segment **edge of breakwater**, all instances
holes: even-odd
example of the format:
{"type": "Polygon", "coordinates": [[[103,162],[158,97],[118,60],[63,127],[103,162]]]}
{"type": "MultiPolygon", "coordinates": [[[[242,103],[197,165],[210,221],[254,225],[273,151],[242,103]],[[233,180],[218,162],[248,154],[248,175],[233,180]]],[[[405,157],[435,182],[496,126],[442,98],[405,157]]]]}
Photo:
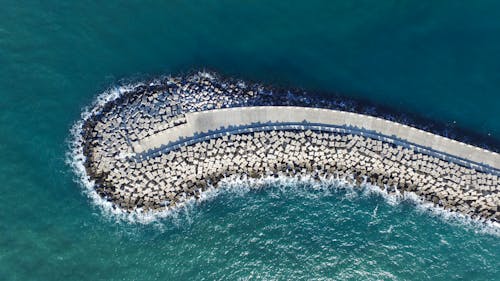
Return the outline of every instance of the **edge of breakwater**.
{"type": "MultiPolygon", "coordinates": [[[[122,99],[122,102],[124,99],[126,104],[128,102],[126,97],[130,97],[134,95],[134,91],[138,88],[136,87],[132,87],[132,88],[125,91],[120,92],[112,99],[103,100],[103,101],[99,103],[100,102],[96,103],[100,106],[95,106],[89,113],[85,119],[84,117],[85,122],[82,122],[81,127],[82,128],[87,125],[88,127],[89,123],[87,121],[94,118],[98,117],[101,118],[103,114],[108,114],[111,118],[108,120],[112,120],[112,113],[111,115],[105,112],[111,108],[112,109],[113,107],[118,108],[120,107],[115,105],[117,104],[113,104],[112,100],[122,99]],[[126,95],[123,94],[126,93],[126,95]]],[[[85,155],[85,160],[83,161],[85,161],[87,165],[83,165],[86,166],[86,174],[89,175],[90,180],[94,180],[94,181],[99,178],[94,176],[93,174],[88,172],[93,170],[89,170],[88,163],[89,165],[89,160],[86,156],[90,155],[84,151],[83,151],[82,155],[85,155]]],[[[263,103],[261,99],[257,101],[257,106],[260,103],[267,105],[268,105],[268,103],[273,101],[273,97],[270,98],[262,100],[265,101],[263,103]]],[[[80,140],[84,142],[89,140],[84,138],[89,137],[89,135],[81,134],[81,138],[80,140]]],[[[194,97],[196,100],[196,93],[190,92],[189,95],[185,95],[189,97],[194,97]]],[[[166,130],[174,128],[179,125],[174,122],[172,127],[168,128],[166,130]]],[[[242,107],[246,106],[246,104],[236,104],[236,106],[242,107]]],[[[104,201],[109,202],[110,202],[109,198],[104,197],[104,201]]],[[[85,150],[84,143],[81,147],[82,150],[85,150]]],[[[177,81],[178,84],[183,85],[182,82],[177,81]]],[[[148,86],[143,86],[147,84],[143,84],[143,85],[139,87],[150,87],[148,86]]],[[[251,105],[256,105],[255,103],[251,103],[248,105],[253,106],[251,105]]],[[[147,135],[154,135],[154,132],[147,135]]],[[[197,112],[196,110],[192,110],[191,112],[197,112]]],[[[109,157],[105,159],[112,159],[112,157],[109,157]]],[[[100,193],[101,199],[103,199],[102,193],[101,195],[100,193]]],[[[179,99],[178,98],[177,101],[173,101],[178,103],[179,99]]],[[[215,94],[219,94],[221,93],[215,92],[215,94]]],[[[230,103],[228,107],[232,107],[230,103]]],[[[191,114],[188,110],[187,114],[191,114]]],[[[180,100],[181,104],[184,101],[180,100]]],[[[169,100],[170,104],[174,104],[170,101],[169,100]]],[[[229,88],[233,90],[234,87],[229,88]]],[[[189,81],[190,84],[193,81],[189,81]]],[[[244,89],[247,87],[241,87],[244,89]]],[[[143,89],[142,91],[148,91],[143,89]]],[[[279,101],[278,104],[282,104],[279,101]]],[[[213,77],[209,79],[209,80],[214,78],[213,77]]],[[[87,149],[88,147],[88,142],[87,144],[87,149]]],[[[224,107],[224,104],[221,105],[224,107]]],[[[202,83],[206,83],[206,80],[205,82],[202,83]]],[[[246,95],[245,98],[247,98],[246,95]]],[[[165,130],[165,128],[162,129],[165,130]]],[[[207,108],[202,108],[205,109],[207,108]]]]}

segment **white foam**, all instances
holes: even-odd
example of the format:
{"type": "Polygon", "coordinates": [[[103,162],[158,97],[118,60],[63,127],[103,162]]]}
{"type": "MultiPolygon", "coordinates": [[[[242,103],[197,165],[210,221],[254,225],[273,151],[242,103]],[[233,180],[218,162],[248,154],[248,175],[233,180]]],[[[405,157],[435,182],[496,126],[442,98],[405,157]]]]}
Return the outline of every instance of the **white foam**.
{"type": "Polygon", "coordinates": [[[105,104],[117,99],[125,93],[133,90],[137,87],[143,85],[142,83],[138,83],[134,84],[128,84],[111,88],[96,97],[91,107],[86,107],[82,110],[81,119],[74,124],[70,131],[70,138],[68,142],[69,149],[66,155],[66,163],[72,168],[76,175],[77,182],[83,186],[83,193],[90,198],[93,203],[108,217],[113,218],[118,218],[130,220],[130,214],[116,207],[110,202],[102,198],[95,190],[95,182],[88,176],[84,165],[86,158],[83,152],[83,141],[82,132],[83,126],[88,119],[101,111],[105,104]]]}
{"type": "MultiPolygon", "coordinates": [[[[83,186],[83,193],[90,198],[93,204],[98,207],[105,217],[110,219],[132,223],[148,224],[168,217],[176,219],[181,213],[189,214],[190,210],[197,207],[202,202],[212,200],[222,191],[229,191],[243,196],[251,190],[271,185],[286,189],[291,186],[299,184],[304,184],[315,190],[327,190],[333,187],[347,189],[346,198],[357,196],[356,190],[362,189],[362,195],[369,196],[374,194],[382,196],[389,205],[396,205],[404,201],[412,201],[419,211],[425,212],[449,222],[468,226],[475,231],[500,236],[500,224],[479,219],[474,219],[459,213],[449,211],[424,201],[415,194],[407,192],[400,193],[397,189],[395,193],[388,193],[386,185],[382,188],[365,182],[358,187],[351,184],[352,177],[347,178],[329,177],[316,180],[309,176],[285,177],[263,177],[258,179],[243,177],[231,177],[223,179],[216,187],[212,186],[200,194],[198,199],[191,197],[178,204],[173,208],[155,212],[144,212],[139,209],[132,212],[127,212],[116,207],[110,202],[102,198],[95,190],[95,182],[88,176],[84,165],[86,158],[83,151],[82,127],[89,118],[99,113],[106,104],[144,84],[139,83],[118,86],[109,89],[97,97],[91,107],[87,107],[82,110],[81,119],[72,126],[71,133],[71,138],[68,142],[69,149],[66,159],[67,164],[71,166],[76,175],[77,182],[83,186]]],[[[199,72],[200,76],[210,78],[210,72],[199,72]]],[[[160,80],[156,80],[150,83],[156,84],[160,80]]],[[[373,215],[376,216],[376,209],[373,215]]]]}
{"type": "MultiPolygon", "coordinates": [[[[184,202],[172,210],[168,210],[158,213],[154,213],[142,214],[134,218],[134,221],[140,223],[149,223],[157,220],[161,218],[172,217],[176,217],[179,212],[187,213],[194,208],[199,207],[201,202],[212,200],[222,192],[229,192],[242,197],[252,190],[273,186],[278,188],[280,192],[290,192],[290,188],[299,185],[305,185],[309,189],[327,191],[333,189],[343,189],[347,191],[346,196],[347,200],[357,196],[382,196],[387,203],[393,206],[406,202],[410,202],[416,207],[417,211],[429,214],[450,224],[466,227],[473,230],[478,233],[485,233],[497,236],[500,236],[500,225],[495,223],[479,219],[474,219],[459,213],[449,211],[424,201],[414,193],[405,192],[403,193],[388,193],[386,188],[382,188],[368,183],[364,183],[359,186],[352,185],[344,178],[323,178],[318,181],[310,177],[281,177],[277,178],[271,177],[264,177],[255,179],[243,177],[230,177],[222,180],[217,187],[210,187],[207,191],[203,192],[200,199],[196,200],[192,198],[184,202]]],[[[373,215],[376,220],[377,209],[375,209],[373,215]]],[[[318,197],[326,194],[324,193],[319,193],[318,197]]]]}
{"type": "Polygon", "coordinates": [[[198,74],[199,77],[211,80],[215,80],[215,78],[214,73],[208,72],[204,70],[205,71],[199,71],[198,74]]]}
{"type": "MultiPolygon", "coordinates": [[[[218,191],[227,190],[242,195],[253,189],[257,189],[267,186],[276,186],[282,190],[301,184],[306,186],[314,190],[320,190],[343,189],[347,191],[345,196],[348,200],[360,195],[363,196],[381,196],[390,205],[395,206],[404,202],[408,202],[415,206],[417,211],[433,216],[447,223],[460,226],[464,226],[478,233],[490,234],[496,236],[500,236],[500,224],[482,219],[474,219],[457,212],[452,212],[441,207],[425,201],[414,193],[397,191],[393,193],[389,193],[386,187],[382,188],[378,186],[365,182],[358,186],[351,184],[349,178],[340,178],[336,177],[320,178],[319,181],[307,176],[308,177],[265,177],[256,179],[235,177],[225,179],[220,182],[219,187],[216,191],[210,190],[211,195],[206,197],[209,199],[214,198],[218,191]]],[[[378,206],[372,214],[373,219],[376,219],[378,206]]]]}

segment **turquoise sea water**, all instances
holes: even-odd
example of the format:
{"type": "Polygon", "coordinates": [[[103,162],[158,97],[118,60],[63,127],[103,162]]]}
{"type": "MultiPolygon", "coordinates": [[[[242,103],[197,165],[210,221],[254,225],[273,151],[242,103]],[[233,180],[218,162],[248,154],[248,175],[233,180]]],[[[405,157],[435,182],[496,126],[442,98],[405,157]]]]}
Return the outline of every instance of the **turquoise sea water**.
{"type": "Polygon", "coordinates": [[[225,192],[176,216],[145,225],[120,222],[103,214],[82,192],[65,160],[70,127],[79,119],[82,108],[92,102],[95,96],[122,79],[137,79],[159,74],[176,73],[205,67],[230,76],[323,92],[339,92],[350,97],[361,99],[500,139],[499,109],[500,105],[500,2],[492,1],[216,1],[1,1],[0,18],[0,280],[102,280],[285,279],[482,280],[498,280],[500,275],[500,237],[454,220],[440,218],[409,203],[389,204],[381,196],[357,194],[333,187],[320,191],[300,186],[280,187],[276,184],[262,190],[246,192],[225,192]]]}

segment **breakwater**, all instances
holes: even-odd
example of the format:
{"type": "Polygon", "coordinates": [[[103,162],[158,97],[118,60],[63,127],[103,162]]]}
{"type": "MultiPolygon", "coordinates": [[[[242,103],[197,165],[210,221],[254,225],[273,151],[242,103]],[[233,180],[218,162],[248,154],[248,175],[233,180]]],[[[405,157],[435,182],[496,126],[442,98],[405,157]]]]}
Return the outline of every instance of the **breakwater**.
{"type": "Polygon", "coordinates": [[[496,153],[425,132],[411,127],[369,116],[330,109],[332,105],[327,101],[314,99],[302,94],[275,95],[273,91],[259,85],[248,85],[244,82],[223,80],[205,72],[181,78],[167,78],[147,84],[139,84],[122,93],[115,99],[95,107],[82,125],[81,149],[84,156],[87,175],[94,181],[96,193],[124,211],[156,211],[172,208],[190,198],[197,198],[210,186],[216,186],[223,177],[302,176],[312,176],[318,179],[326,177],[338,177],[356,184],[366,181],[387,189],[389,193],[411,192],[426,200],[451,211],[494,221],[500,221],[500,156],[496,153]]]}

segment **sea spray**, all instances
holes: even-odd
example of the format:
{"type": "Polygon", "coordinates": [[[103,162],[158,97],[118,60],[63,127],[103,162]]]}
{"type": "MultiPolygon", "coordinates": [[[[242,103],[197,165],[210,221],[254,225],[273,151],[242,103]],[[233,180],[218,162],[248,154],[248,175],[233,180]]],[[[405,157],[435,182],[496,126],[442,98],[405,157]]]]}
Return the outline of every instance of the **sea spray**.
{"type": "MultiPolygon", "coordinates": [[[[73,145],[67,162],[73,167],[80,183],[84,186],[85,193],[108,219],[137,224],[161,223],[165,218],[179,225],[192,223],[190,213],[203,207],[203,204],[214,200],[222,193],[230,194],[239,197],[245,196],[250,192],[266,188],[276,188],[281,192],[305,192],[312,196],[307,190],[324,192],[319,194],[324,196],[329,192],[341,190],[346,191],[344,198],[350,200],[359,196],[369,197],[378,196],[382,197],[388,205],[395,206],[399,204],[410,203],[420,212],[432,215],[448,223],[465,226],[477,232],[500,236],[500,224],[470,218],[460,214],[449,211],[424,201],[415,194],[410,192],[401,192],[388,193],[387,186],[381,187],[368,183],[366,180],[359,185],[353,184],[353,175],[343,177],[333,176],[316,178],[310,175],[298,175],[294,177],[287,176],[251,178],[245,175],[237,175],[224,178],[215,186],[211,185],[196,198],[188,198],[173,208],[157,212],[143,212],[140,208],[132,212],[126,212],[113,206],[111,202],[105,200],[95,192],[93,181],[86,175],[83,154],[78,153],[78,145],[73,145]]],[[[79,128],[77,123],[74,128],[79,128]]]]}
{"type": "MultiPolygon", "coordinates": [[[[98,207],[106,214],[112,217],[116,217],[120,219],[142,223],[148,223],[155,221],[159,218],[167,217],[179,210],[185,211],[193,206],[197,203],[209,200],[215,196],[222,190],[226,190],[229,186],[233,186],[233,190],[238,190],[234,185],[247,186],[254,189],[274,183],[284,187],[286,186],[281,178],[273,182],[273,178],[265,177],[257,180],[251,179],[246,179],[242,181],[237,181],[233,178],[224,179],[216,187],[210,186],[207,191],[202,192],[197,199],[193,198],[183,198],[176,207],[155,213],[150,211],[143,211],[140,207],[131,212],[122,210],[112,203],[105,199],[96,192],[95,183],[86,173],[85,164],[86,159],[83,153],[83,146],[82,131],[84,122],[92,116],[98,115],[105,106],[107,104],[127,94],[132,92],[139,87],[149,86],[153,86],[161,84],[160,80],[154,80],[146,84],[144,83],[129,84],[112,88],[97,97],[91,108],[84,108],[82,115],[82,120],[75,123],[71,131],[73,139],[70,142],[70,149],[67,157],[69,165],[74,169],[79,181],[84,187],[85,192],[98,207]]],[[[411,195],[407,192],[400,193],[396,186],[390,187],[396,192],[388,192],[386,185],[381,188],[368,184],[365,177],[365,181],[361,185],[361,189],[365,192],[369,194],[373,193],[380,194],[385,197],[388,203],[394,205],[401,201],[416,195],[411,195]]],[[[332,178],[321,178],[319,181],[310,177],[299,177],[286,177],[288,181],[297,182],[309,185],[311,189],[322,188],[328,184],[332,184],[332,178]]],[[[335,184],[345,187],[352,187],[353,177],[335,178],[335,184]]],[[[214,80],[214,77],[209,74],[198,73],[199,77],[207,77],[214,80]]],[[[428,203],[423,203],[420,198],[419,206],[423,206],[428,209],[428,203]]],[[[247,87],[242,82],[238,82],[239,87],[247,87]]],[[[355,193],[351,192],[348,196],[355,196],[355,193]]],[[[496,224],[491,224],[496,228],[496,224]]]]}

